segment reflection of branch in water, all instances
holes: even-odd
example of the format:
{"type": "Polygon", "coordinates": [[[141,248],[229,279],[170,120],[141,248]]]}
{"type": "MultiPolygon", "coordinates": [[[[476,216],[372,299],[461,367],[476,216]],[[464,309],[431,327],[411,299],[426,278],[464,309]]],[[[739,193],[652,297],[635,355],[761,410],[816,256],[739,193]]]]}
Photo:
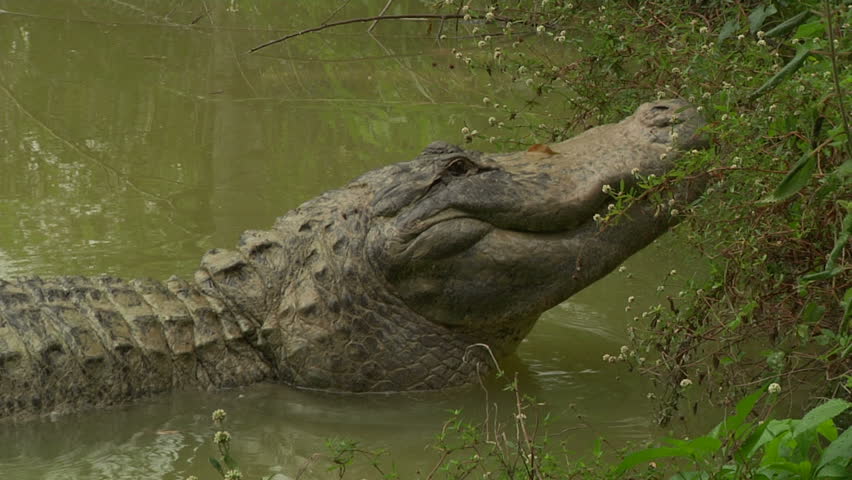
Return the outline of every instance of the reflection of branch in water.
{"type": "MultiPolygon", "coordinates": [[[[39,126],[51,136],[75,152],[83,158],[100,167],[114,176],[116,180],[124,183],[131,189],[143,196],[166,205],[174,212],[176,209],[171,200],[145,190],[141,188],[114,167],[100,160],[84,150],[74,143],[61,136],[54,130],[30,112],[4,84],[0,83],[0,89],[7,95],[18,110],[39,126]]],[[[173,222],[170,222],[182,228],[181,224],[173,222]]]]}
{"type": "MultiPolygon", "coordinates": [[[[79,23],[97,25],[101,25],[111,27],[145,27],[176,28],[188,30],[224,30],[250,32],[278,33],[286,30],[283,29],[259,28],[227,26],[212,27],[214,26],[176,23],[164,21],[163,23],[102,21],[91,19],[69,18],[43,15],[5,10],[0,7],[0,14],[5,15],[15,16],[66,23],[79,23]]],[[[196,22],[201,19],[204,15],[199,16],[195,21],[196,22]]]]}
{"type": "Polygon", "coordinates": [[[350,2],[350,0],[344,0],[323,22],[321,22],[321,24],[325,24],[329,22],[332,18],[350,2]]]}
{"type": "MultiPolygon", "coordinates": [[[[387,2],[380,12],[378,16],[383,17],[391,5],[393,1],[394,0],[388,0],[387,2]]],[[[372,32],[372,31],[378,23],[380,19],[377,19],[372,22],[370,26],[367,30],[368,33],[372,32]]]]}
{"type": "Polygon", "coordinates": [[[394,59],[404,71],[408,72],[411,77],[416,89],[432,103],[435,103],[434,98],[430,95],[425,86],[421,83],[420,78],[415,71],[401,61],[398,55],[395,55],[393,51],[388,48],[377,38],[370,33],[370,37],[387,53],[389,57],[394,59]]]}
{"type": "MultiPolygon", "coordinates": [[[[235,64],[240,75],[254,96],[258,95],[253,85],[246,75],[239,58],[231,33],[227,31],[227,37],[230,48],[235,64]]],[[[209,20],[211,25],[215,28],[219,26],[214,22],[214,18],[210,11],[209,7],[206,1],[204,0],[201,2],[204,7],[205,13],[209,20]]]]}

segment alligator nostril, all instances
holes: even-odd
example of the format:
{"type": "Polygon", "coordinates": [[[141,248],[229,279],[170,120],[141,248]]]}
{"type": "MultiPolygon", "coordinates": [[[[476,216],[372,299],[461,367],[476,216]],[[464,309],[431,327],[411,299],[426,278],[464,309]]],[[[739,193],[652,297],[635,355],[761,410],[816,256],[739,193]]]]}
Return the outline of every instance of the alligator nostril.
{"type": "Polygon", "coordinates": [[[652,110],[657,111],[664,111],[669,110],[669,107],[664,105],[657,105],[653,107],[652,106],[652,110]]]}

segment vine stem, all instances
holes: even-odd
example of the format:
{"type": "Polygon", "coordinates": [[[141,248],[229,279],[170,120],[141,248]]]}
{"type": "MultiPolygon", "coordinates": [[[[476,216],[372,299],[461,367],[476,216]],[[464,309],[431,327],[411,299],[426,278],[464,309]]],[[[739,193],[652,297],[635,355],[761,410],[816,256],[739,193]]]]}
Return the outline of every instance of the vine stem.
{"type": "Polygon", "coordinates": [[[852,159],[852,134],[850,134],[850,129],[848,117],[845,109],[843,92],[839,82],[839,72],[836,60],[837,55],[834,42],[833,14],[829,0],[824,0],[824,4],[826,15],[827,27],[829,39],[829,49],[832,68],[832,75],[835,89],[838,99],[838,103],[846,136],[846,148],[852,159]]]}

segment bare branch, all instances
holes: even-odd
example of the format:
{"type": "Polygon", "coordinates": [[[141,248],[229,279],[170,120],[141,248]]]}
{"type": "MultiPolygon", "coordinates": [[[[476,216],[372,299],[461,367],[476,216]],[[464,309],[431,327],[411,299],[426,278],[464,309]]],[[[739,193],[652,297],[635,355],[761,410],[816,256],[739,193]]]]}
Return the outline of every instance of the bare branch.
{"type": "MultiPolygon", "coordinates": [[[[464,18],[464,15],[454,14],[403,14],[399,15],[376,16],[355,18],[325,24],[302,30],[262,44],[251,49],[248,53],[253,53],[259,50],[278,43],[306,34],[324,30],[330,28],[348,24],[369,22],[385,20],[431,20],[436,19],[444,21],[448,19],[459,19],[464,18]]],[[[494,20],[503,22],[512,20],[507,18],[495,17],[494,20]]],[[[484,17],[473,17],[477,19],[484,19],[484,17]]]]}

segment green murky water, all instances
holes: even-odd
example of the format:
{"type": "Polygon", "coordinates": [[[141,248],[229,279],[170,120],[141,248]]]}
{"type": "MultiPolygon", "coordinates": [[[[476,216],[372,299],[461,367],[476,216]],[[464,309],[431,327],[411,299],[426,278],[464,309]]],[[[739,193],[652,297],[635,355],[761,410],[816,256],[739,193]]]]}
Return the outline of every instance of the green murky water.
{"type": "MultiPolygon", "coordinates": [[[[302,37],[248,56],[246,50],[271,38],[322,22],[341,2],[331,0],[304,2],[237,2],[234,12],[230,2],[211,0],[0,0],[0,219],[0,276],[109,273],[129,277],[190,276],[204,250],[217,246],[231,247],[244,229],[266,227],[287,210],[372,168],[410,158],[433,139],[459,140],[464,121],[481,123],[493,113],[480,100],[494,91],[487,78],[468,75],[448,52],[454,44],[437,44],[424,23],[403,22],[380,25],[371,37],[363,25],[302,37]]],[[[331,437],[354,439],[369,447],[389,447],[401,471],[430,468],[436,456],[423,447],[438,432],[450,409],[463,408],[470,419],[479,419],[486,396],[479,387],[416,395],[337,396],[297,391],[282,386],[264,385],[234,391],[183,393],[151,399],[126,407],[16,425],[0,424],[0,479],[64,479],[181,478],[192,473],[212,478],[209,412],[224,407],[232,416],[228,427],[236,439],[235,453],[250,473],[290,477],[331,437]]],[[[601,363],[603,353],[615,353],[626,340],[624,301],[631,294],[653,302],[653,288],[669,267],[671,244],[649,248],[627,264],[634,277],[614,274],[546,314],[509,364],[519,372],[522,389],[548,405],[562,440],[584,452],[600,434],[617,443],[658,435],[649,416],[648,386],[622,369],[601,363]]],[[[351,1],[339,18],[375,14],[385,1],[351,1]]],[[[507,413],[514,400],[494,387],[488,397],[507,413]]],[[[421,1],[396,1],[391,12],[425,11],[421,1]]],[[[304,478],[330,477],[319,463],[304,478]]]]}

